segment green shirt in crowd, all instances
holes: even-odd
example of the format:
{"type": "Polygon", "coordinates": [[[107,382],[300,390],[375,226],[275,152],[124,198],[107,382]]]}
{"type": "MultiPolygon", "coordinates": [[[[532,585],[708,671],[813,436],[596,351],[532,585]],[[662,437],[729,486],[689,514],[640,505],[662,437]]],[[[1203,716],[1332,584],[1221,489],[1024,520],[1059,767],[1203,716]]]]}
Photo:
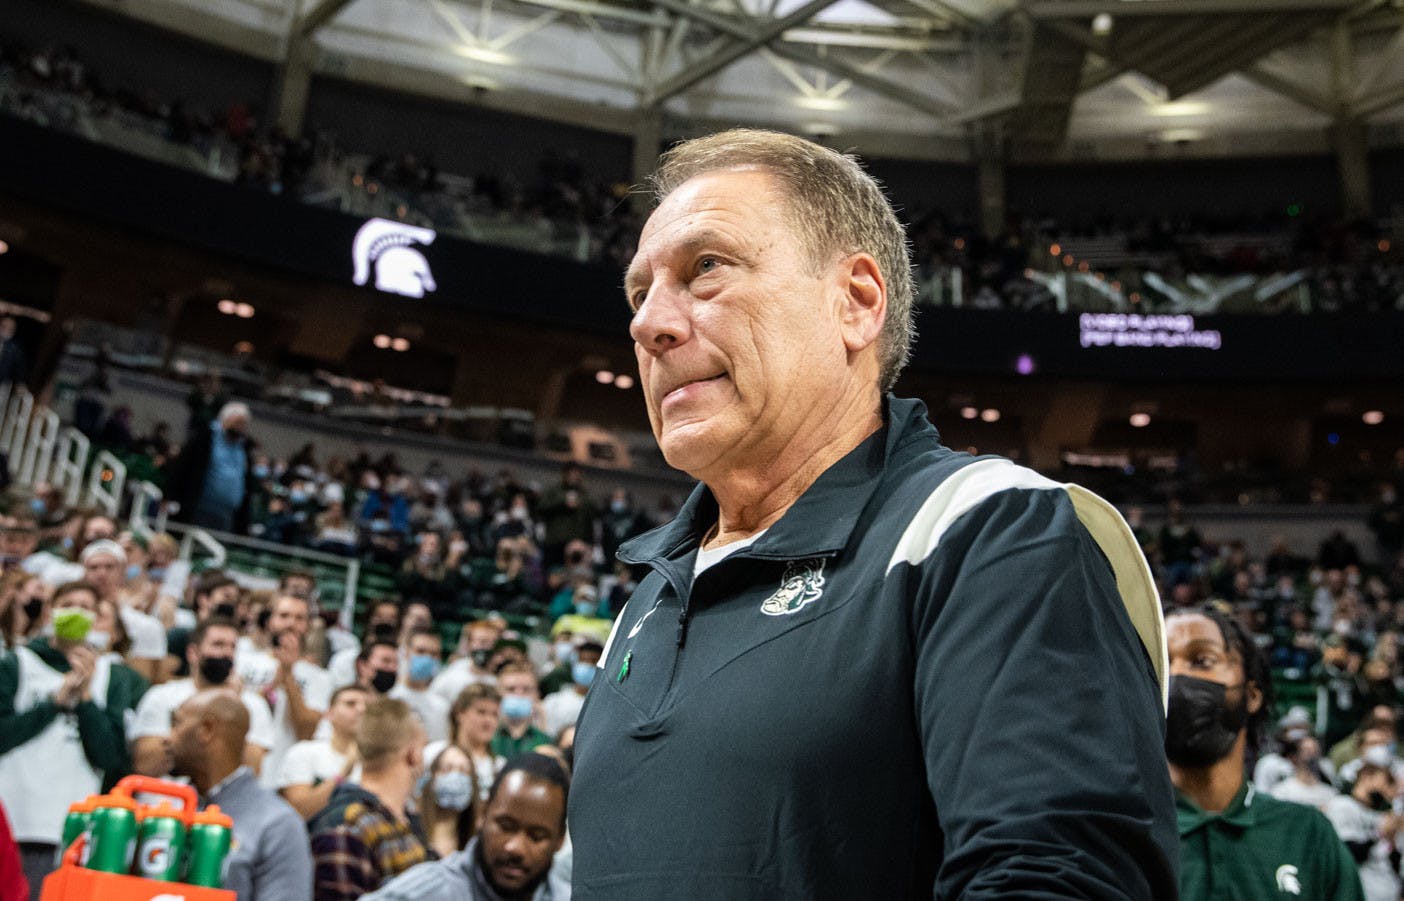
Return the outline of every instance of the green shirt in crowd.
{"type": "Polygon", "coordinates": [[[505,759],[510,759],[518,754],[535,750],[538,746],[552,743],[552,738],[533,725],[528,727],[520,738],[514,738],[504,726],[500,726],[490,743],[492,753],[505,759]]]}
{"type": "Polygon", "coordinates": [[[1365,901],[1355,862],[1326,817],[1314,808],[1279,800],[1256,790],[1246,781],[1227,808],[1220,814],[1206,813],[1179,791],[1176,798],[1181,864],[1181,901],[1284,899],[1316,899],[1320,901],[1365,901]]]}

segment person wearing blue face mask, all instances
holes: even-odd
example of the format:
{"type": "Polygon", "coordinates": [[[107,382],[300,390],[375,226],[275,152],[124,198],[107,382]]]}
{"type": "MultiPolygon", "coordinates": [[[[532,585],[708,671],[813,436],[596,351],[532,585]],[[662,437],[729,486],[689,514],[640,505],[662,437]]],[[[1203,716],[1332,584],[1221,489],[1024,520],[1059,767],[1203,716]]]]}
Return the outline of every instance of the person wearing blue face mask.
{"type": "Polygon", "coordinates": [[[442,640],[438,631],[431,626],[421,626],[413,629],[407,639],[405,646],[408,653],[408,663],[404,681],[389,691],[389,696],[405,701],[418,713],[424,722],[428,739],[431,743],[448,739],[449,703],[436,693],[430,690],[433,680],[441,670],[442,640]]]}
{"type": "Polygon", "coordinates": [[[419,806],[431,848],[442,858],[453,855],[474,837],[481,804],[472,762],[464,750],[450,743],[431,760],[419,797],[419,806]]]}
{"type": "Polygon", "coordinates": [[[562,729],[575,723],[587,693],[596,675],[603,648],[602,644],[591,638],[585,638],[578,643],[571,666],[572,682],[546,698],[542,703],[545,731],[549,734],[557,734],[562,729]]]}
{"type": "Polygon", "coordinates": [[[505,758],[511,758],[551,742],[551,737],[536,726],[533,720],[540,696],[537,677],[528,663],[513,662],[505,665],[498,671],[498,688],[502,695],[500,711],[502,721],[490,745],[493,754],[505,758]]]}

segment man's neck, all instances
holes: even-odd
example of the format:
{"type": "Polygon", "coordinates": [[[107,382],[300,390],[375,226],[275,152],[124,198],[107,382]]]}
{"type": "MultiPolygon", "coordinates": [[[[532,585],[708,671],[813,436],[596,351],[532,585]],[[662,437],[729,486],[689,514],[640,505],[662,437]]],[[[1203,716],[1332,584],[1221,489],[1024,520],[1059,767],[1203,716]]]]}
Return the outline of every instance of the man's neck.
{"type": "Polygon", "coordinates": [[[882,426],[879,401],[865,395],[862,399],[851,398],[846,405],[833,411],[828,420],[837,423],[826,435],[817,437],[812,431],[790,436],[780,448],[764,455],[751,466],[729,468],[715,477],[704,473],[702,478],[718,503],[719,513],[717,525],[704,542],[704,548],[710,549],[733,543],[761,532],[777,522],[825,471],[848,454],[882,426]]]}
{"type": "Polygon", "coordinates": [[[235,772],[241,765],[241,761],[221,760],[209,759],[203,771],[191,775],[192,781],[197,789],[202,795],[206,795],[213,789],[235,772]]]}
{"type": "Polygon", "coordinates": [[[406,680],[406,688],[416,692],[423,692],[427,690],[431,684],[431,680],[418,681],[410,680],[406,680]]]}
{"type": "Polygon", "coordinates": [[[398,819],[406,818],[406,804],[411,792],[410,781],[398,772],[389,772],[369,774],[363,772],[360,784],[363,789],[377,797],[398,819]]]}
{"type": "Polygon", "coordinates": [[[355,744],[355,732],[343,733],[333,730],[332,736],[329,740],[330,745],[335,752],[345,757],[351,750],[355,744]]]}
{"type": "Polygon", "coordinates": [[[520,739],[528,732],[531,727],[531,723],[530,719],[524,719],[519,721],[507,720],[504,725],[507,732],[514,739],[520,739]]]}
{"type": "Polygon", "coordinates": [[[1244,784],[1243,757],[1246,736],[1241,732],[1230,753],[1218,761],[1205,768],[1189,768],[1169,763],[1173,786],[1191,800],[1201,809],[1209,813],[1222,813],[1232,802],[1244,784]]]}

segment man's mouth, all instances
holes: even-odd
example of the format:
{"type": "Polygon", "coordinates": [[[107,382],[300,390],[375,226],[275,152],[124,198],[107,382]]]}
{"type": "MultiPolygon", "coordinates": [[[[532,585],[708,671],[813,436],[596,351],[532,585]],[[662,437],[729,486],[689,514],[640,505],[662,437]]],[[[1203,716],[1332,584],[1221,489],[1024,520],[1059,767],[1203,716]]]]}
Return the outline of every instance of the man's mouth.
{"type": "Polygon", "coordinates": [[[671,400],[680,399],[686,395],[693,387],[716,381],[727,377],[727,373],[724,371],[709,377],[689,381],[673,389],[665,394],[661,402],[665,404],[671,400]]]}

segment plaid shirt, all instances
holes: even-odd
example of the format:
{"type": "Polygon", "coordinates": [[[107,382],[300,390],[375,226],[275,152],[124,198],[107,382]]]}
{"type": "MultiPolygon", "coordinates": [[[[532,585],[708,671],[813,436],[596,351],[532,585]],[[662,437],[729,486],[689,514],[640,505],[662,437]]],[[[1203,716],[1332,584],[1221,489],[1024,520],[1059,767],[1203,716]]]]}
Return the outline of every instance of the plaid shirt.
{"type": "Polygon", "coordinates": [[[428,849],[421,822],[411,813],[408,822],[399,819],[375,796],[355,785],[345,784],[337,788],[327,806],[313,821],[311,847],[314,860],[314,898],[318,901],[351,901],[378,888],[385,881],[435,856],[428,849]]]}

